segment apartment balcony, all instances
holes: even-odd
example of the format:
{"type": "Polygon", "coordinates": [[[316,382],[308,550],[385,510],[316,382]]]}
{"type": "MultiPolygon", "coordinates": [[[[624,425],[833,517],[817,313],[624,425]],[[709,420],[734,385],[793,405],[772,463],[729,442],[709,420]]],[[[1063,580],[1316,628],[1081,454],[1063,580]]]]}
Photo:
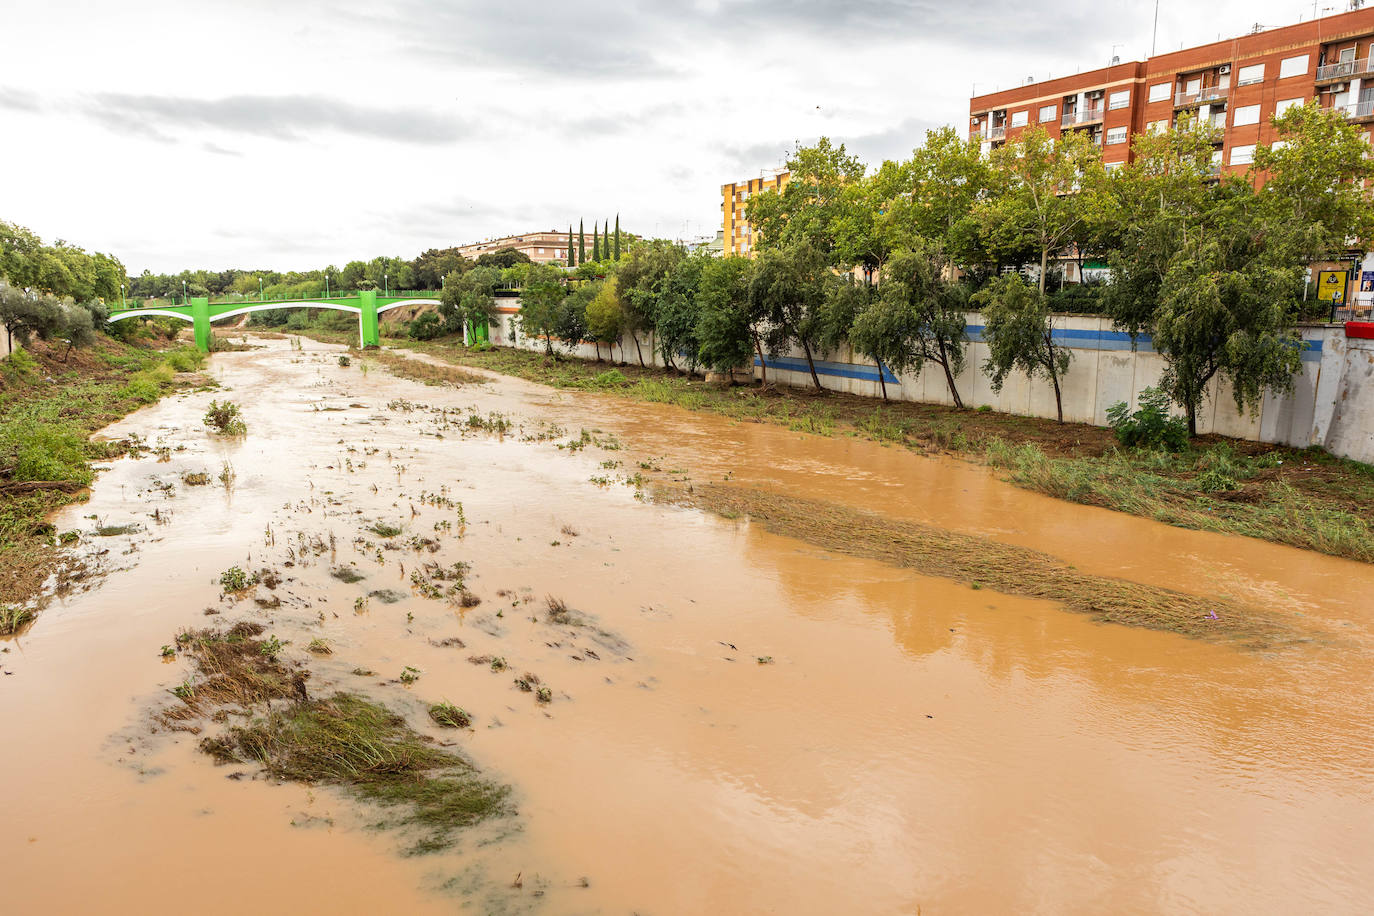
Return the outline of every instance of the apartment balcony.
{"type": "Polygon", "coordinates": [[[992,141],[1004,140],[1006,135],[1006,130],[1005,126],[994,126],[989,129],[987,138],[992,141]]]}
{"type": "Polygon", "coordinates": [[[1221,100],[1225,100],[1229,93],[1229,87],[1208,87],[1192,92],[1180,92],[1175,95],[1174,108],[1189,108],[1211,103],[1221,100]]]}
{"type": "Polygon", "coordinates": [[[1326,83],[1337,82],[1374,74],[1374,56],[1362,60],[1344,61],[1328,64],[1317,68],[1315,82],[1319,85],[1326,83]]]}
{"type": "Polygon", "coordinates": [[[975,143],[982,142],[987,138],[987,132],[983,130],[971,130],[969,136],[970,141],[975,143]]]}
{"type": "Polygon", "coordinates": [[[1353,122],[1365,122],[1374,121],[1374,100],[1369,100],[1341,107],[1339,110],[1343,112],[1347,119],[1353,122]]]}
{"type": "Polygon", "coordinates": [[[1070,128],[1099,122],[1103,120],[1104,110],[1101,106],[1078,112],[1066,112],[1061,119],[1061,128],[1070,128]]]}

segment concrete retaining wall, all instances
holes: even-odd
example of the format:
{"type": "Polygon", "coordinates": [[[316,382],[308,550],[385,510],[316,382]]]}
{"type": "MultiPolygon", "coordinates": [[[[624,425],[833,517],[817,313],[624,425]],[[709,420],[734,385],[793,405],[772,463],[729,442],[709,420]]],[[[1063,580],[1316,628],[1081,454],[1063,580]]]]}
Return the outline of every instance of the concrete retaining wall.
{"type": "MultiPolygon", "coordinates": [[[[1215,380],[1198,418],[1199,432],[1305,447],[1317,445],[1339,455],[1374,464],[1374,340],[1346,339],[1342,326],[1310,325],[1300,328],[1306,347],[1290,393],[1266,396],[1254,411],[1238,412],[1228,386],[1215,380]]],[[[1125,400],[1134,406],[1141,390],[1157,385],[1165,366],[1144,337],[1133,345],[1129,335],[1113,330],[1111,320],[1095,316],[1062,316],[1055,319],[1055,337],[1072,351],[1073,360],[1061,382],[1065,420],[1104,426],[1108,407],[1125,400]]],[[[956,383],[965,407],[989,406],[1001,412],[1049,418],[1056,416],[1053,388],[1049,382],[1014,373],[997,393],[982,370],[989,351],[982,339],[983,316],[969,312],[966,364],[956,383]]],[[[822,387],[869,397],[881,397],[877,368],[844,349],[816,361],[822,387]]],[[[942,369],[932,365],[920,374],[884,374],[889,398],[952,405],[942,369]]],[[[768,380],[798,386],[812,385],[805,358],[798,352],[767,359],[768,380]]],[[[542,351],[545,342],[522,335],[516,313],[504,311],[493,333],[493,343],[542,351]]],[[[614,356],[633,363],[639,361],[633,341],[627,334],[614,356]]],[[[646,363],[661,364],[647,338],[640,340],[646,363]]],[[[595,348],[582,344],[573,353],[584,358],[595,358],[595,348]]],[[[763,374],[755,359],[755,378],[763,374]]]]}

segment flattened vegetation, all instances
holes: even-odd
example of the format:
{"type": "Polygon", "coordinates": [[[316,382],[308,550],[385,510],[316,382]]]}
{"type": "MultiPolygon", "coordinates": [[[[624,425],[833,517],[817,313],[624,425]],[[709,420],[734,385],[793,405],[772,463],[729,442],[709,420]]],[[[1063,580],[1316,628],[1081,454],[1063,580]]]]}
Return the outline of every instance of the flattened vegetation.
{"type": "Polygon", "coordinates": [[[466,384],[479,383],[488,381],[479,374],[454,367],[450,365],[437,365],[382,350],[372,350],[367,352],[366,356],[383,364],[394,375],[434,386],[451,386],[455,387],[466,384]]]}
{"type": "Polygon", "coordinates": [[[183,722],[208,716],[221,721],[229,706],[256,715],[248,722],[202,740],[201,749],[222,762],[258,763],[272,777],[311,784],[336,785],[388,811],[380,826],[411,827],[420,832],[407,851],[415,853],[433,852],[450,844],[456,831],[492,817],[510,814],[509,787],[486,780],[470,762],[414,730],[403,717],[375,701],[353,693],[339,692],[325,698],[309,698],[305,686],[309,671],[278,660],[282,644],[272,638],[262,639],[262,626],[243,622],[226,631],[204,630],[179,636],[176,645],[194,661],[198,674],[174,691],[183,704],[163,712],[163,723],[191,731],[183,722]]]}
{"type": "Polygon", "coordinates": [[[689,488],[661,485],[657,492],[658,500],[705,509],[731,519],[746,516],[772,533],[793,537],[835,553],[872,559],[925,574],[963,581],[1011,595],[1055,601],[1071,611],[1088,614],[1096,620],[1174,632],[1194,638],[1238,643],[1249,648],[1267,648],[1301,641],[1312,637],[1269,611],[1224,598],[1206,598],[1157,587],[1079,572],[1050,554],[831,503],[750,488],[705,483],[689,488]]]}

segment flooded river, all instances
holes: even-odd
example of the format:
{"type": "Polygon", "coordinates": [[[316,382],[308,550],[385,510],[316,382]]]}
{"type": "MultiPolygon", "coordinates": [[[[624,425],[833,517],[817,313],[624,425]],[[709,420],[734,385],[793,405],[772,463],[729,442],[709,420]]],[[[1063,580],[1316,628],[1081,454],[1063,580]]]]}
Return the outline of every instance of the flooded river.
{"type": "Polygon", "coordinates": [[[111,463],[86,502],[56,519],[103,572],[89,589],[54,601],[23,636],[0,643],[1,911],[193,912],[902,913],[1368,912],[1374,880],[1374,568],[1259,542],[1185,530],[1041,497],[1000,483],[984,469],[843,437],[827,438],[506,379],[443,389],[337,363],[338,348],[271,340],[260,350],[215,355],[210,370],[223,389],[168,398],[105,431],[171,449],[111,463]],[[191,734],[166,730],[155,718],[190,672],[186,659],[159,657],[180,630],[257,620],[311,668],[310,691],[359,690],[468,756],[488,777],[511,786],[515,814],[466,831],[451,850],[407,857],[398,831],[372,829],[376,814],[338,789],[274,782],[247,765],[216,765],[191,734]],[[1300,645],[1261,653],[1093,621],[1055,606],[821,550],[738,520],[655,503],[634,476],[755,486],[855,506],[1047,552],[1085,571],[1183,590],[1257,603],[1325,635],[1300,645]],[[411,578],[424,562],[467,563],[474,608],[426,597],[411,578]],[[227,397],[242,405],[248,436],[222,441],[200,424],[208,402],[227,397]],[[284,583],[236,601],[220,594],[221,571],[277,569],[284,583]],[[433,728],[424,709],[443,699],[473,713],[471,731],[433,728]],[[552,628],[541,613],[549,595],[566,601],[589,625],[552,628]],[[376,525],[437,542],[437,551],[388,548],[376,525]],[[553,691],[546,705],[512,683],[532,671],[553,691]],[[502,434],[466,424],[496,414],[514,424],[502,434]],[[502,656],[511,668],[499,673],[469,657],[502,656]],[[102,538],[94,530],[126,525],[138,530],[102,538]],[[327,641],[333,655],[307,653],[312,639],[327,641]],[[190,487],[183,475],[204,472],[212,483],[190,487]]]}

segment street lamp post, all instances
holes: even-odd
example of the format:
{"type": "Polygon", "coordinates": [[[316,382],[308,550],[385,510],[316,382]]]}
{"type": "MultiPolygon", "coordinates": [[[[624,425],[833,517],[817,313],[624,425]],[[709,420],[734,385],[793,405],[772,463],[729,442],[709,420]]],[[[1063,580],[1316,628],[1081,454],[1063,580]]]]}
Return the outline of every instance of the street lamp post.
{"type": "Polygon", "coordinates": [[[185,305],[187,301],[187,285],[185,280],[183,280],[183,305],[185,305]]]}
{"type": "Polygon", "coordinates": [[[325,298],[328,299],[329,297],[329,276],[327,272],[325,273],[326,289],[326,294],[325,298]]]}
{"type": "Polygon", "coordinates": [[[263,295],[262,278],[258,277],[259,286],[260,288],[260,292],[259,301],[261,302],[263,299],[263,295]]]}
{"type": "Polygon", "coordinates": [[[384,273],[384,295],[389,296],[389,275],[386,273],[384,273]]]}
{"type": "Polygon", "coordinates": [[[125,286],[122,282],[120,285],[121,297],[121,309],[126,308],[125,301],[125,286]]]}

